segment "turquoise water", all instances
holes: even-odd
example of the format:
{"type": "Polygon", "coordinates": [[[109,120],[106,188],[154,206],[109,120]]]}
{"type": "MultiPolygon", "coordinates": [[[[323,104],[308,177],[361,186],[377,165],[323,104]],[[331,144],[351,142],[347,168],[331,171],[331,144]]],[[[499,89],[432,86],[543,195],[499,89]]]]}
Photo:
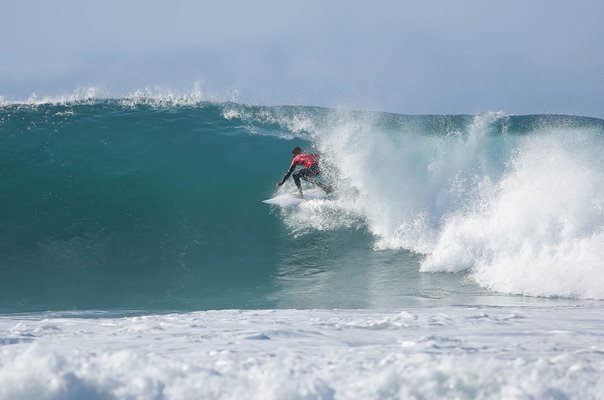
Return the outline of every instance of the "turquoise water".
{"type": "Polygon", "coordinates": [[[600,274],[603,221],[602,200],[602,160],[604,120],[569,116],[413,116],[333,110],[311,107],[256,107],[230,103],[167,104],[121,99],[69,103],[4,105],[0,110],[0,312],[85,309],[187,310],[235,308],[368,308],[464,302],[497,303],[534,301],[541,297],[603,299],[600,274]],[[274,186],[288,167],[294,145],[322,153],[329,178],[338,189],[335,200],[283,210],[261,203],[278,192],[274,186]],[[553,165],[563,168],[558,175],[565,194],[571,181],[577,193],[565,200],[549,183],[548,172],[553,165]],[[517,208],[515,201],[527,203],[533,220],[504,211],[517,208]],[[471,224],[492,228],[477,239],[471,224]],[[554,270],[554,282],[546,282],[546,272],[554,270]],[[576,271],[570,281],[565,273],[573,266],[576,271]],[[530,209],[546,210],[539,216],[530,209]],[[523,237],[516,246],[511,238],[523,237]],[[532,277],[522,274],[532,267],[532,277]]]}

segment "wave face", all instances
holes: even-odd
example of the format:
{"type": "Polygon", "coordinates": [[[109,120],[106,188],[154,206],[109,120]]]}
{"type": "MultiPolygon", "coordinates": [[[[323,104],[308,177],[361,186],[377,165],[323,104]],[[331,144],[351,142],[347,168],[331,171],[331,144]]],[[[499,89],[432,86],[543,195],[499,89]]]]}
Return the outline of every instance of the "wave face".
{"type": "Polygon", "coordinates": [[[296,276],[354,264],[401,264],[401,275],[408,274],[409,267],[426,272],[459,272],[491,291],[538,296],[604,299],[604,120],[569,116],[508,116],[499,112],[476,116],[417,116],[332,110],[313,107],[263,107],[226,103],[184,102],[133,98],[3,105],[0,111],[0,300],[6,309],[137,307],[160,308],[195,308],[302,307],[308,303],[276,301],[275,292],[296,276]],[[327,176],[337,188],[335,199],[305,203],[292,209],[271,209],[259,201],[276,193],[274,185],[288,166],[290,148],[296,144],[321,153],[327,176]]]}

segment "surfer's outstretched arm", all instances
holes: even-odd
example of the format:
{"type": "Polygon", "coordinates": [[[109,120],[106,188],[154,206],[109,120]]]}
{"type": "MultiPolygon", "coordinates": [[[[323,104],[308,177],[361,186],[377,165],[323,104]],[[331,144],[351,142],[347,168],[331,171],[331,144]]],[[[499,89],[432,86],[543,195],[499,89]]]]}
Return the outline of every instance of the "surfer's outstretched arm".
{"type": "Polygon", "coordinates": [[[290,176],[294,170],[296,166],[295,164],[292,164],[290,168],[283,178],[278,184],[277,182],[277,186],[281,187],[284,183],[290,176]]]}

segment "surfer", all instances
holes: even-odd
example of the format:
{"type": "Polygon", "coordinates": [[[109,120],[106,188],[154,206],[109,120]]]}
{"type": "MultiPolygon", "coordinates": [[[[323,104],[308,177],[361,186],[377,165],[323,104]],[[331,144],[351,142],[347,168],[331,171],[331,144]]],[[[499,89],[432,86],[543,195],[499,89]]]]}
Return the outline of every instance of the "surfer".
{"type": "Polygon", "coordinates": [[[295,147],[292,151],[293,159],[289,169],[281,181],[276,184],[280,188],[288,178],[292,175],[301,198],[303,195],[300,179],[303,179],[318,186],[329,194],[332,190],[331,186],[320,183],[317,179],[320,174],[319,160],[319,156],[315,154],[303,153],[300,147],[295,147]],[[297,165],[305,167],[294,173],[293,173],[297,165]]]}

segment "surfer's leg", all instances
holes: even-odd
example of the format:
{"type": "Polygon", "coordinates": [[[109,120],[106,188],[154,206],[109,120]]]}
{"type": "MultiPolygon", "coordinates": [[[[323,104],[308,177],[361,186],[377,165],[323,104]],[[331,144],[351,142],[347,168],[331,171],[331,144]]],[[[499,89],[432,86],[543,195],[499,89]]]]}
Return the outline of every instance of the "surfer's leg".
{"type": "Polygon", "coordinates": [[[329,185],[321,182],[320,180],[316,179],[312,178],[314,179],[308,180],[311,182],[322,189],[324,191],[328,194],[332,192],[333,190],[333,188],[329,185]]]}
{"type": "Polygon", "coordinates": [[[301,170],[299,171],[294,173],[292,176],[296,186],[297,186],[298,190],[301,196],[303,194],[300,180],[302,173],[306,170],[301,170]]]}
{"type": "Polygon", "coordinates": [[[322,183],[318,178],[320,174],[320,169],[315,165],[307,169],[304,169],[299,172],[301,178],[319,187],[323,190],[328,194],[332,192],[333,190],[331,186],[326,184],[322,183]]]}

